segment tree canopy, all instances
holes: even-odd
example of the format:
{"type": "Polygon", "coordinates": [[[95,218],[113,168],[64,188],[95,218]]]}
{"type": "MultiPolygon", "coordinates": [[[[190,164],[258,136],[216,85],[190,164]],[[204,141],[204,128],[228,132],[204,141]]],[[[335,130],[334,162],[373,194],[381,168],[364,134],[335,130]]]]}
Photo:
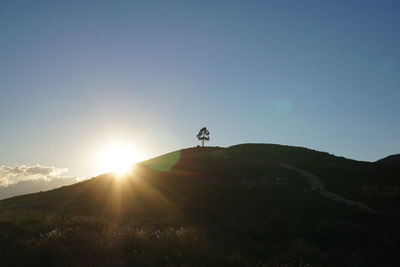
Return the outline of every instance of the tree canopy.
{"type": "Polygon", "coordinates": [[[210,133],[206,127],[202,127],[197,135],[197,139],[201,141],[202,145],[202,147],[204,147],[204,143],[205,141],[209,141],[210,139],[210,133]]]}

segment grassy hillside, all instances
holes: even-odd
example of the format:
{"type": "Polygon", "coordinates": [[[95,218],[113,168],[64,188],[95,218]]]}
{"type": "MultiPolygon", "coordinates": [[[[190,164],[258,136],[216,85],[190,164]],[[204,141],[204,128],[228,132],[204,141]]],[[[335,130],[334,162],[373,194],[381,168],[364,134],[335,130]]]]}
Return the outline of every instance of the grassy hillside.
{"type": "Polygon", "coordinates": [[[400,154],[395,154],[397,155],[391,155],[382,159],[378,160],[377,163],[386,165],[399,166],[400,166],[400,154]]]}
{"type": "Polygon", "coordinates": [[[193,266],[324,266],[374,266],[378,265],[399,266],[400,227],[399,218],[387,214],[399,215],[398,205],[399,201],[400,171],[399,167],[351,160],[304,148],[264,144],[247,144],[224,148],[215,147],[187,149],[170,153],[137,165],[132,172],[122,179],[118,179],[112,174],[107,174],[73,185],[50,191],[16,197],[0,201],[0,253],[5,265],[86,265],[193,266]],[[305,178],[287,165],[313,173],[325,183],[328,190],[352,200],[357,201],[385,213],[378,214],[333,201],[312,189],[305,178]]]}

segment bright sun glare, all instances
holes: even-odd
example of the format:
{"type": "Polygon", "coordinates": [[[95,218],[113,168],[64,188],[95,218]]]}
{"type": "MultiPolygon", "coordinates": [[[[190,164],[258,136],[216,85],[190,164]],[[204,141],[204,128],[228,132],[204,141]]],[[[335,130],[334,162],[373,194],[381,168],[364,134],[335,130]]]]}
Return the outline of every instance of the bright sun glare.
{"type": "Polygon", "coordinates": [[[132,167],[139,159],[136,150],[132,146],[124,144],[113,144],[103,150],[100,155],[99,163],[99,167],[102,172],[113,172],[117,174],[123,174],[129,171],[132,167]]]}

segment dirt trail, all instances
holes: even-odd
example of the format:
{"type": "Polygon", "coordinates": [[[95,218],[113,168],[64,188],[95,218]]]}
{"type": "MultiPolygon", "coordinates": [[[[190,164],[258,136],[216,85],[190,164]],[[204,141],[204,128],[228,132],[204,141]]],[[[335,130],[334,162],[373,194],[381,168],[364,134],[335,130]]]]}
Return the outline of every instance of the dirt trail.
{"type": "MultiPolygon", "coordinates": [[[[325,188],[325,184],[315,175],[309,172],[302,170],[290,165],[284,164],[279,164],[282,166],[288,169],[294,170],[295,171],[299,173],[305,178],[306,178],[308,182],[312,189],[325,197],[334,201],[337,202],[346,204],[350,206],[355,206],[361,209],[365,210],[369,212],[378,214],[382,214],[382,213],[372,209],[362,204],[345,198],[339,195],[329,191],[325,188]]],[[[396,216],[394,215],[389,214],[391,215],[392,216],[396,216]]],[[[386,214],[384,215],[390,215],[386,214]]]]}
{"type": "Polygon", "coordinates": [[[351,206],[354,206],[374,214],[392,217],[399,219],[400,217],[399,215],[395,214],[378,211],[368,207],[358,202],[347,199],[335,193],[331,192],[326,189],[324,184],[321,179],[312,173],[303,170],[287,164],[279,164],[279,165],[288,169],[293,170],[301,174],[305,178],[306,178],[312,190],[333,201],[351,206]]]}

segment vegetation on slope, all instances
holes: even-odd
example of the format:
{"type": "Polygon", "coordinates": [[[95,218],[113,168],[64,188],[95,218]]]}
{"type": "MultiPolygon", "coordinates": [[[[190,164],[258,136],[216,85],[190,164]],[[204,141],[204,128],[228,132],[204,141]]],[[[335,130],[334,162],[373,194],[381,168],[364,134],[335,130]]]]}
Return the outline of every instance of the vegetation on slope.
{"type": "MultiPolygon", "coordinates": [[[[304,266],[308,264],[322,266],[354,266],[399,265],[400,228],[396,217],[372,214],[354,207],[334,202],[314,192],[301,175],[280,165],[284,163],[316,174],[328,185],[329,189],[370,204],[361,194],[357,194],[359,187],[392,183],[397,186],[398,169],[384,169],[371,163],[352,161],[325,153],[301,148],[273,145],[251,144],[226,148],[197,148],[178,151],[139,164],[133,172],[122,180],[118,180],[110,173],[77,184],[46,192],[22,196],[0,201],[0,253],[6,265],[92,265],[189,266],[304,266]],[[374,181],[369,168],[383,170],[387,174],[374,181]]],[[[386,201],[393,206],[395,198],[385,199],[378,195],[376,207],[385,207],[386,201]]]]}

